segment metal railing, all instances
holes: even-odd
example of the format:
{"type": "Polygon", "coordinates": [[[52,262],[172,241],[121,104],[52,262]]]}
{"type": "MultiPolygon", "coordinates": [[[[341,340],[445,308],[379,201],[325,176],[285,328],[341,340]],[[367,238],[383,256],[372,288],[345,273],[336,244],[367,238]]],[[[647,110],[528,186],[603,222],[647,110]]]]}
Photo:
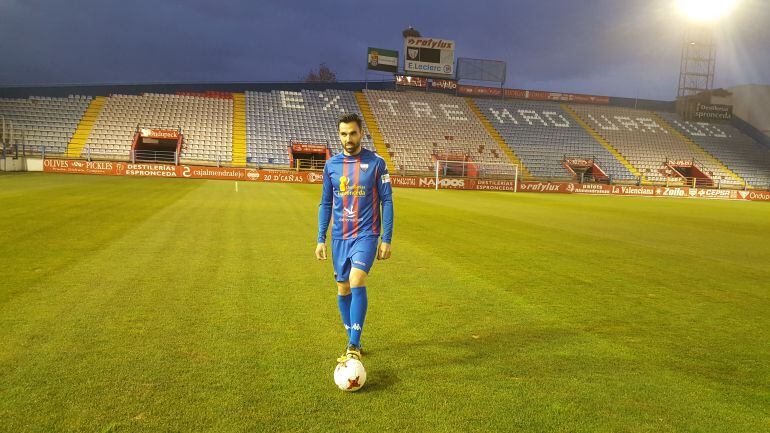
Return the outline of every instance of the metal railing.
{"type": "Polygon", "coordinates": [[[295,159],[293,168],[299,171],[302,170],[317,170],[319,171],[324,169],[325,160],[295,159]]]}
{"type": "Polygon", "coordinates": [[[177,165],[179,164],[178,152],[174,151],[165,151],[143,150],[132,150],[130,153],[130,158],[132,163],[141,162],[170,163],[177,165]]]}
{"type": "Polygon", "coordinates": [[[0,149],[0,157],[18,159],[18,158],[37,157],[44,159],[54,157],[64,157],[66,152],[66,146],[51,146],[35,145],[13,144],[7,144],[3,143],[0,149]]]}

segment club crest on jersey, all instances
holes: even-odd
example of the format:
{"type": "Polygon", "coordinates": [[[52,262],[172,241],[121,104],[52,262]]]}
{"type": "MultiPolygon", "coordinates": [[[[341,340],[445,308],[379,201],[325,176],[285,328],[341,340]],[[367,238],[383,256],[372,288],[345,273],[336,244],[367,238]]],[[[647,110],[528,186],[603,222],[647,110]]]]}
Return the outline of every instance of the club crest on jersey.
{"type": "Polygon", "coordinates": [[[360,167],[363,172],[366,172],[368,170],[369,166],[369,164],[367,163],[362,163],[364,164],[360,164],[360,167]]]}

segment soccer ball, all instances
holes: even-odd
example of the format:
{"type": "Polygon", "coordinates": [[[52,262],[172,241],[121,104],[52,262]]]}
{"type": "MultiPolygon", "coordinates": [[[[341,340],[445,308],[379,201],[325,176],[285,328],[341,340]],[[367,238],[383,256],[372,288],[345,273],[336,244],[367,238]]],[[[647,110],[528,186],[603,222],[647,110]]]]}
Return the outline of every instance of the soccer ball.
{"type": "Polygon", "coordinates": [[[363,365],[359,360],[353,359],[348,360],[340,363],[335,367],[334,374],[334,379],[335,383],[341,390],[351,392],[356,391],[362,388],[366,380],[366,372],[363,365]]]}

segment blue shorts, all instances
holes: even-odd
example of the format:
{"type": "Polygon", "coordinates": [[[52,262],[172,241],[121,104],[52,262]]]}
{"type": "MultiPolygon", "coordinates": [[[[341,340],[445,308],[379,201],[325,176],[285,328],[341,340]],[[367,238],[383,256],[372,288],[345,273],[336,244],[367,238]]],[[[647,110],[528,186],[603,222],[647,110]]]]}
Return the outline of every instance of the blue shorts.
{"type": "Polygon", "coordinates": [[[348,281],[350,272],[352,267],[360,269],[364,271],[368,274],[376,257],[378,242],[378,236],[368,236],[364,237],[347,239],[332,239],[332,258],[335,276],[335,280],[339,282],[348,281]]]}

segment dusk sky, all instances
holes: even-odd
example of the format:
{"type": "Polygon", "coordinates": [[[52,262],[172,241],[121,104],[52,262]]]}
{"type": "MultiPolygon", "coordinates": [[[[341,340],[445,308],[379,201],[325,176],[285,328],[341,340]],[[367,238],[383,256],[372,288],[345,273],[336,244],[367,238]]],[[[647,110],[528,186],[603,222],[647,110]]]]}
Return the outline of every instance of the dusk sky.
{"type": "MultiPolygon", "coordinates": [[[[402,30],[413,25],[424,36],[456,40],[456,57],[486,58],[507,61],[507,87],[669,100],[675,98],[685,20],[670,0],[631,0],[451,1],[439,2],[417,1],[364,2],[342,1],[218,1],[0,0],[0,85],[82,83],[227,82],[236,81],[298,81],[321,62],[326,62],[341,80],[363,80],[367,46],[403,50],[402,30]]],[[[770,0],[742,0],[717,30],[717,62],[715,87],[728,87],[740,84],[770,84],[770,0]]],[[[384,76],[370,73],[368,78],[380,80],[384,76]]]]}

